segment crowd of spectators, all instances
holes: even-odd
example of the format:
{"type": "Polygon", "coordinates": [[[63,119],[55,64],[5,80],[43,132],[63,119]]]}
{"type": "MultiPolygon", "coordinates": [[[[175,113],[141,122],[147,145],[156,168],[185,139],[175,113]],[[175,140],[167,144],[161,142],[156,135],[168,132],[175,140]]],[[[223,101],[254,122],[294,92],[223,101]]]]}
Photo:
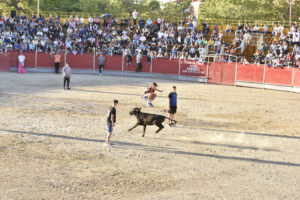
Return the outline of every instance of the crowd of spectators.
{"type": "Polygon", "coordinates": [[[235,61],[236,56],[241,54],[251,42],[253,35],[261,32],[265,35],[270,34],[273,40],[270,46],[265,42],[254,55],[253,63],[266,63],[271,66],[277,65],[282,66],[289,64],[299,66],[299,61],[300,53],[299,46],[300,28],[295,25],[291,27],[289,32],[286,36],[282,24],[274,27],[271,33],[268,33],[269,27],[249,26],[246,24],[239,24],[234,31],[233,28],[229,23],[225,28],[224,32],[215,25],[211,30],[209,24],[205,22],[202,23],[202,30],[196,29],[198,23],[196,18],[192,18],[187,21],[178,24],[174,22],[170,23],[163,18],[159,18],[153,19],[140,17],[138,12],[134,11],[130,17],[123,17],[119,19],[115,17],[111,17],[102,19],[98,16],[94,17],[90,17],[86,20],[78,16],[71,16],[67,19],[62,19],[58,16],[54,17],[50,15],[47,19],[42,16],[36,16],[33,14],[30,16],[23,15],[14,17],[0,16],[0,52],[19,51],[34,51],[52,53],[66,51],[73,54],[79,54],[97,52],[101,52],[108,55],[123,54],[127,57],[131,57],[140,54],[150,57],[156,57],[190,59],[198,60],[203,62],[208,54],[214,54],[219,55],[220,61],[235,61]],[[224,36],[230,36],[234,34],[233,38],[230,42],[223,39],[224,36]]]}
{"type": "Polygon", "coordinates": [[[275,24],[271,32],[267,32],[268,28],[265,24],[263,30],[265,37],[264,42],[258,47],[256,52],[254,53],[253,62],[256,64],[264,63],[271,67],[288,67],[293,66],[300,67],[300,50],[299,46],[300,34],[300,27],[297,26],[297,24],[293,24],[287,33],[284,32],[284,28],[281,24],[279,26],[275,24]]]}

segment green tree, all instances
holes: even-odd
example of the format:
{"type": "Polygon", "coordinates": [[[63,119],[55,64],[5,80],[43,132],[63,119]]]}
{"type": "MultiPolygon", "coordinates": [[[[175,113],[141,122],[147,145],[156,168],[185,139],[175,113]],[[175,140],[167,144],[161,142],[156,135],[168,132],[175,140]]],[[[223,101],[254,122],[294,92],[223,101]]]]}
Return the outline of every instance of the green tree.
{"type": "MultiPolygon", "coordinates": [[[[199,18],[202,19],[211,18],[215,19],[242,20],[264,20],[269,21],[276,20],[281,21],[283,20],[288,21],[289,17],[289,5],[287,0],[206,0],[203,6],[200,7],[199,14],[199,18]]],[[[293,14],[295,21],[299,16],[299,7],[298,9],[294,9],[293,14]]],[[[295,0],[295,5],[299,6],[300,0],[295,0]]]]}

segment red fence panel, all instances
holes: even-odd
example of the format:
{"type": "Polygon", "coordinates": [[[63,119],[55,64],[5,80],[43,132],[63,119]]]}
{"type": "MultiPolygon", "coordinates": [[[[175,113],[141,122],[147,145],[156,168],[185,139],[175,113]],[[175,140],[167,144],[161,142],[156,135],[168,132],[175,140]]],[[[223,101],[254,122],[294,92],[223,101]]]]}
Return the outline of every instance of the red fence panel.
{"type": "Polygon", "coordinates": [[[223,67],[221,62],[221,64],[217,63],[210,63],[209,66],[208,83],[219,84],[223,83],[222,82],[222,73],[223,67]]]}
{"type": "Polygon", "coordinates": [[[294,86],[296,87],[300,87],[300,69],[298,68],[294,68],[295,72],[294,70],[294,86]]]}
{"type": "MultiPolygon", "coordinates": [[[[52,54],[42,53],[38,53],[37,56],[37,67],[53,67],[54,69],[54,61],[53,56],[52,54]]],[[[64,57],[63,54],[62,57],[64,57]]],[[[62,63],[61,66],[62,68],[62,63]]]]}
{"type": "Polygon", "coordinates": [[[234,85],[235,83],[235,77],[236,63],[231,63],[227,64],[223,64],[222,76],[222,80],[221,83],[225,85],[234,85]]]}
{"type": "Polygon", "coordinates": [[[229,85],[234,85],[235,81],[235,72],[236,64],[234,63],[227,63],[217,62],[215,63],[210,63],[209,68],[209,72],[208,83],[220,84],[229,85]]]}
{"type": "Polygon", "coordinates": [[[92,54],[85,54],[81,55],[81,54],[76,55],[72,54],[67,54],[66,57],[66,62],[69,63],[69,64],[71,68],[86,69],[93,69],[93,63],[94,55],[92,54]]]}
{"type": "Polygon", "coordinates": [[[171,74],[178,74],[179,70],[179,60],[177,59],[173,59],[171,60],[167,58],[157,58],[152,60],[152,72],[154,73],[171,74]]]}
{"type": "Polygon", "coordinates": [[[273,84],[278,85],[291,86],[292,84],[292,68],[288,69],[289,68],[280,69],[282,68],[274,68],[266,67],[265,78],[265,84],[273,84]]]}
{"type": "Polygon", "coordinates": [[[264,66],[262,65],[244,64],[246,65],[240,64],[238,64],[237,71],[237,81],[242,81],[259,83],[263,83],[264,75],[264,66]]]}
{"type": "Polygon", "coordinates": [[[14,51],[16,52],[9,52],[9,63],[10,67],[18,67],[18,57],[20,53],[21,52],[14,51]]]}
{"type": "MultiPolygon", "coordinates": [[[[105,55],[105,59],[104,70],[114,70],[121,71],[122,69],[122,56],[118,55],[111,56],[105,55]]],[[[98,58],[99,56],[96,57],[95,68],[98,69],[98,58]]]]}
{"type": "Polygon", "coordinates": [[[29,67],[34,68],[35,66],[35,52],[23,52],[23,54],[25,57],[25,61],[24,65],[26,65],[23,67],[29,67]]]}
{"type": "Polygon", "coordinates": [[[0,54],[0,72],[9,72],[10,70],[10,64],[9,55],[6,55],[0,54]]]}
{"type": "Polygon", "coordinates": [[[180,75],[188,76],[192,76],[207,77],[207,64],[203,64],[198,62],[199,61],[187,60],[181,60],[180,67],[180,75]]]}

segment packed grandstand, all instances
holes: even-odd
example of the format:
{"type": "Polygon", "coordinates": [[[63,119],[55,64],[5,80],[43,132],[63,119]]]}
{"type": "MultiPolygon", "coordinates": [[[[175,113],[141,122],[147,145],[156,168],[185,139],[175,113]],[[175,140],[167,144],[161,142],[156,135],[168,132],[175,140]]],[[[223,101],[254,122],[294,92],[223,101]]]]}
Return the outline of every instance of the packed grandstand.
{"type": "Polygon", "coordinates": [[[72,54],[78,54],[91,53],[96,50],[98,52],[109,55],[121,54],[125,52],[136,55],[140,52],[145,56],[160,57],[176,59],[176,58],[198,60],[204,62],[208,55],[215,55],[218,60],[222,62],[234,62],[236,61],[246,63],[265,64],[275,67],[284,67],[289,66],[300,67],[300,49],[299,45],[300,35],[300,26],[294,24],[288,28],[276,23],[273,28],[266,25],[261,27],[257,25],[253,26],[246,24],[218,26],[214,24],[209,24],[205,21],[199,22],[196,18],[192,18],[182,23],[169,22],[162,18],[155,19],[138,17],[138,13],[134,12],[131,17],[118,19],[117,17],[109,16],[103,19],[99,17],[90,17],[87,19],[77,16],[71,16],[67,19],[61,19],[60,16],[38,17],[33,14],[30,16],[23,15],[14,17],[4,16],[0,16],[0,52],[21,51],[34,51],[52,53],[66,51],[72,54]]]}

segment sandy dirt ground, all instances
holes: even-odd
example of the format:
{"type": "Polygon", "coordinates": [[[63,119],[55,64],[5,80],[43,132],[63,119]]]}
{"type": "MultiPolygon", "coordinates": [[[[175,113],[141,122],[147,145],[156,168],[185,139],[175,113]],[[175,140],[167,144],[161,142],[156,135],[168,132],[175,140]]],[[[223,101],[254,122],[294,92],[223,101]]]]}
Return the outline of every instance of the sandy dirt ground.
{"type": "Polygon", "coordinates": [[[74,75],[71,81],[72,91],[63,91],[61,75],[49,74],[30,74],[20,75],[13,73],[0,73],[0,200],[39,199],[119,199],[155,200],[162,199],[178,200],[189,199],[273,199],[300,199],[300,94],[265,90],[150,79],[87,75],[74,75]],[[178,127],[171,128],[165,122],[165,128],[159,134],[155,134],[156,127],[148,127],[144,138],[141,137],[143,127],[139,127],[130,132],[126,131],[137,121],[128,112],[134,107],[139,106],[143,111],[167,116],[168,95],[173,85],[177,86],[178,98],[178,112],[175,117],[178,121],[178,127]],[[107,110],[114,98],[120,101],[117,111],[117,123],[112,140],[115,145],[108,147],[103,146],[106,135],[106,120],[107,110]],[[163,91],[154,102],[154,108],[147,107],[140,97],[143,91],[155,80],[163,91]]]}

